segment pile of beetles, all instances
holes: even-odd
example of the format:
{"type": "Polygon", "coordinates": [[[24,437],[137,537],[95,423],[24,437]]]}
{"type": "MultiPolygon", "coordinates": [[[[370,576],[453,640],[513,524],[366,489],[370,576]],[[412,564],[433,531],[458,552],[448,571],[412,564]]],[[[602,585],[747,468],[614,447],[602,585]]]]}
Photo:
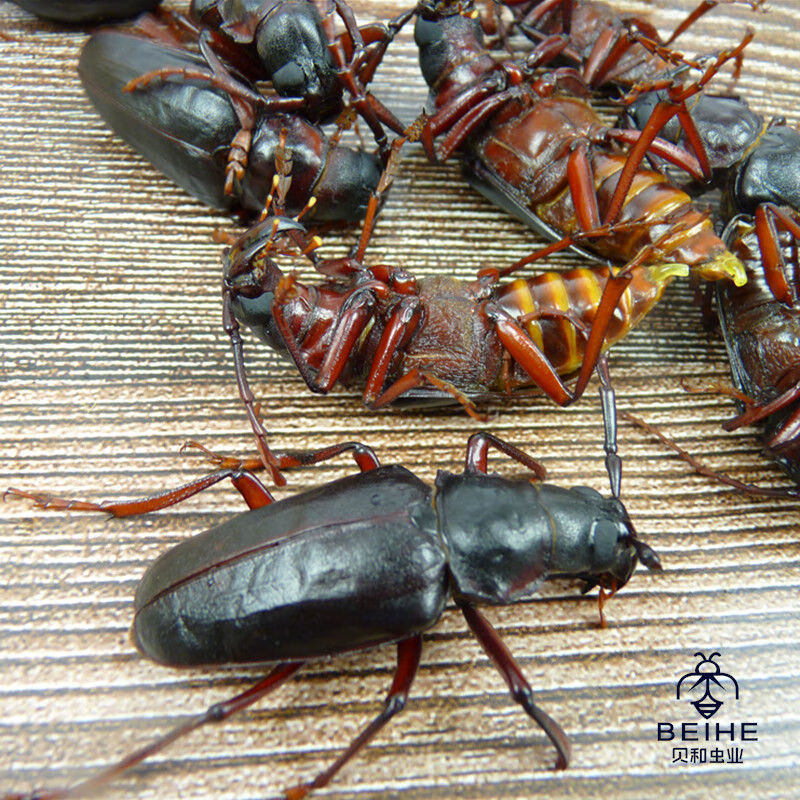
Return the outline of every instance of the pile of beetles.
{"type": "MultiPolygon", "coordinates": [[[[620,497],[621,469],[616,446],[616,413],[606,351],[646,315],[674,278],[691,277],[718,313],[741,411],[726,427],[761,426],[764,449],[800,484],[800,133],[780,119],[764,120],[739,97],[714,91],[714,77],[726,66],[738,76],[751,31],[724,51],[693,58],[676,50],[675,39],[721,1],[761,7],[760,0],[704,1],[665,39],[645,19],[620,16],[610,5],[579,0],[510,0],[477,9],[470,0],[423,0],[388,21],[363,23],[342,0],[194,0],[184,14],[159,9],[158,0],[15,0],[37,16],[82,25],[144,14],[124,26],[97,29],[84,47],[78,68],[87,95],[105,121],[158,169],[208,206],[228,210],[248,226],[223,252],[223,324],[232,348],[236,383],[259,454],[245,461],[214,455],[215,471],[176,490],[135,502],[98,504],[11,489],[43,507],[135,515],[168,507],[230,478],[251,509],[163,554],[144,575],[136,591],[133,635],[142,654],[173,666],[273,663],[270,673],[249,690],[213,707],[80,784],[3,798],[83,797],[186,734],[249,706],[290,678],[308,659],[396,641],[398,665],[383,709],[324,772],[284,793],[296,800],[325,785],[404,706],[421,658],[422,637],[452,598],[522,709],[540,726],[556,750],[555,769],[568,767],[571,745],[561,726],[537,705],[522,670],[477,605],[514,603],[530,597],[545,580],[570,578],[599,589],[600,605],[627,583],[638,563],[660,570],[657,553],[639,538],[620,497]],[[542,483],[543,468],[523,450],[487,431],[469,437],[464,474],[439,473],[432,488],[401,466],[381,466],[370,446],[352,441],[313,452],[273,451],[246,373],[241,325],[292,361],[310,390],[324,395],[338,383],[361,386],[367,407],[458,405],[473,417],[488,400],[537,390],[564,407],[580,398],[593,374],[599,375],[611,495],[542,483]],[[444,275],[418,279],[400,266],[367,264],[366,251],[404,149],[421,145],[432,162],[458,159],[471,186],[552,242],[519,261],[486,267],[469,282],[444,275]],[[369,87],[397,32],[413,24],[422,75],[430,88],[429,107],[411,124],[401,122],[369,87]],[[276,485],[285,484],[284,470],[350,453],[359,473],[278,502],[254,472],[264,469],[276,485]],[[360,233],[347,257],[321,258],[316,227],[333,222],[360,223],[360,233]],[[564,272],[536,272],[535,263],[567,247],[587,257],[585,266],[564,272]],[[510,480],[487,471],[490,449],[522,465],[530,477],[510,480]],[[619,120],[610,125],[596,107],[618,97],[619,120]],[[692,199],[712,187],[720,194],[713,213],[692,199]],[[311,264],[321,278],[304,284],[290,265],[311,264]],[[358,123],[371,142],[352,146],[344,132],[358,123]]],[[[742,491],[787,494],[720,477],[742,491]]]]}

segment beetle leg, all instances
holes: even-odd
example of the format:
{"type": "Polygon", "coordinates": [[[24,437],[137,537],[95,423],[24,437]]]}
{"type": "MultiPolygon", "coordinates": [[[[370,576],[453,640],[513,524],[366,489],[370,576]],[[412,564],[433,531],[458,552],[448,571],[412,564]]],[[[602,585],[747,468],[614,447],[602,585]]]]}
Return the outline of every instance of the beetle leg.
{"type": "Polygon", "coordinates": [[[363,401],[368,407],[373,407],[383,386],[389,369],[395,356],[400,353],[416,330],[422,315],[419,296],[405,296],[398,304],[389,317],[375,352],[367,379],[363,395],[363,401]]]}
{"type": "Polygon", "coordinates": [[[619,62],[623,55],[634,43],[626,30],[608,26],[599,33],[583,68],[582,75],[587,84],[594,88],[603,84],[609,73],[619,62]]]}
{"type": "Polygon", "coordinates": [[[745,483],[724,473],[717,472],[693,456],[675,441],[653,425],[629,412],[622,410],[620,414],[625,420],[645,430],[673,451],[697,473],[750,495],[783,498],[789,497],[794,498],[800,497],[800,489],[795,488],[783,489],[764,487],[745,483]]]}
{"type": "Polygon", "coordinates": [[[152,512],[173,506],[199,493],[225,479],[230,478],[251,509],[264,506],[274,502],[272,495],[254,475],[237,468],[233,469],[221,469],[178,488],[153,496],[138,500],[116,503],[97,503],[60,498],[44,493],[36,493],[10,488],[4,494],[25,498],[33,501],[38,507],[49,510],[64,511],[71,510],[93,512],[105,512],[117,517],[133,516],[152,512]]]}
{"type": "Polygon", "coordinates": [[[736,430],[744,426],[760,422],[789,405],[800,396],[800,382],[791,387],[769,402],[748,407],[745,411],[734,418],[722,424],[723,429],[730,431],[736,430]]]}
{"type": "Polygon", "coordinates": [[[265,467],[270,471],[272,479],[277,486],[285,485],[286,481],[280,472],[277,462],[271,452],[267,442],[267,432],[255,408],[255,399],[247,379],[240,328],[232,309],[230,293],[226,291],[223,296],[223,327],[230,339],[233,352],[235,374],[240,397],[243,403],[255,437],[257,447],[265,467]]]}
{"type": "Polygon", "coordinates": [[[626,161],[618,176],[616,187],[605,213],[603,223],[612,223],[618,218],[637,171],[649,149],[651,143],[666,124],[678,111],[677,105],[670,100],[663,100],[656,105],[647,122],[637,138],[635,143],[628,153],[626,161]]]}
{"type": "Polygon", "coordinates": [[[506,455],[522,464],[532,471],[539,480],[544,480],[546,476],[545,468],[524,451],[492,434],[484,431],[480,431],[470,436],[467,445],[465,461],[465,472],[487,474],[488,449],[490,445],[506,455]]]}
{"type": "Polygon", "coordinates": [[[410,689],[417,672],[421,656],[422,640],[419,634],[398,642],[397,651],[397,665],[392,684],[381,711],[352,741],[345,751],[326,769],[309,782],[287,789],[285,795],[286,800],[301,800],[314,790],[326,786],[347,762],[355,755],[389,722],[391,718],[404,709],[410,689]]]}
{"type": "MultiPolygon", "coordinates": [[[[661,138],[657,137],[652,140],[648,148],[648,155],[659,157],[684,170],[694,179],[698,181],[703,181],[707,179],[708,175],[704,173],[699,160],[686,149],[661,138]]],[[[633,145],[641,138],[641,132],[636,130],[612,128],[607,130],[604,135],[609,139],[633,145]]]]}
{"type": "Polygon", "coordinates": [[[788,284],[788,269],[779,240],[778,224],[794,238],[795,246],[800,240],[800,225],[797,220],[773,203],[765,203],[757,207],[755,214],[755,226],[758,239],[765,279],[775,299],[789,306],[794,306],[798,299],[797,277],[795,274],[793,285],[788,284]]]}
{"type": "MultiPolygon", "coordinates": [[[[372,132],[384,162],[388,160],[390,150],[383,125],[398,133],[402,133],[404,129],[403,125],[391,111],[366,90],[361,74],[361,70],[366,56],[364,40],[349,6],[341,0],[333,0],[337,12],[344,23],[347,35],[352,45],[352,53],[348,64],[344,48],[344,41],[340,40],[331,50],[335,62],[338,69],[340,81],[350,94],[352,104],[370,128],[372,132]]],[[[385,41],[375,48],[364,72],[365,76],[371,78],[387,47],[396,33],[413,15],[413,9],[394,21],[400,26],[395,29],[387,29],[385,41]]],[[[374,35],[373,29],[368,29],[368,35],[374,35]]]]}
{"type": "MultiPolygon", "coordinates": [[[[421,141],[429,158],[437,162],[445,161],[464,141],[468,136],[500,107],[504,105],[513,95],[513,90],[507,89],[490,95],[471,107],[466,106],[463,96],[457,96],[451,104],[443,106],[424,126],[421,137],[421,141]],[[443,129],[444,121],[455,117],[455,122],[449,129],[436,148],[433,141],[437,132],[443,129]]],[[[476,94],[484,87],[477,87],[476,94]]]]}
{"type": "MultiPolygon", "coordinates": [[[[345,452],[350,452],[361,472],[366,472],[379,467],[380,463],[372,448],[359,442],[345,442],[315,451],[297,450],[278,451],[274,454],[279,465],[283,469],[316,464],[337,456],[345,452]]],[[[234,456],[228,456],[216,453],[196,442],[191,441],[184,444],[180,450],[192,448],[200,450],[219,469],[227,468],[240,471],[253,472],[265,469],[259,456],[242,459],[234,456]]]]}
{"type": "Polygon", "coordinates": [[[604,347],[606,335],[619,303],[632,278],[624,269],[618,275],[610,277],[605,286],[587,339],[580,371],[573,392],[569,391],[543,352],[513,318],[503,310],[498,308],[491,310],[490,317],[494,319],[498,335],[504,347],[542,391],[560,405],[566,406],[578,399],[585,389],[604,347]]]}
{"type": "MultiPolygon", "coordinates": [[[[634,146],[630,150],[625,164],[619,176],[616,188],[605,214],[604,222],[613,222],[618,216],[636,172],[656,136],[673,116],[678,116],[688,143],[695,154],[704,174],[710,177],[711,171],[704,145],[686,105],[686,100],[698,93],[728,60],[738,58],[753,37],[753,31],[748,31],[736,47],[719,53],[717,57],[705,70],[698,80],[685,87],[671,83],[667,85],[668,98],[657,103],[634,146]]],[[[638,85],[628,95],[625,102],[630,102],[649,87],[638,85]]],[[[699,68],[701,64],[692,64],[699,68]]]]}
{"type": "Polygon", "coordinates": [[[498,309],[489,315],[494,321],[499,339],[504,348],[525,371],[533,382],[552,400],[562,406],[568,405],[576,399],[568,390],[547,358],[542,351],[508,313],[498,309]]]}
{"type": "Polygon", "coordinates": [[[587,152],[586,143],[581,141],[573,149],[568,158],[567,169],[568,182],[573,203],[580,226],[583,231],[594,230],[600,226],[600,216],[598,206],[594,175],[587,152]]]}
{"type": "Polygon", "coordinates": [[[463,406],[464,410],[475,420],[486,422],[486,417],[478,413],[474,402],[454,385],[429,373],[421,371],[414,367],[392,383],[371,405],[372,409],[380,408],[391,403],[403,394],[426,383],[450,395],[463,406]]]}
{"type": "Polygon", "coordinates": [[[524,11],[524,16],[519,17],[518,24],[523,32],[526,27],[534,26],[539,20],[543,16],[558,6],[561,6],[562,14],[562,28],[565,33],[569,33],[570,31],[574,7],[574,0],[542,0],[538,2],[531,3],[529,8],[524,11]]]}
{"type": "Polygon", "coordinates": [[[184,736],[210,723],[220,722],[253,704],[278,687],[295,674],[305,662],[301,661],[280,662],[273,668],[268,676],[241,694],[222,702],[210,706],[204,713],[194,716],[149,744],[129,754],[116,763],[83,782],[61,789],[36,791],[28,795],[14,795],[15,800],[64,800],[71,797],[83,797],[110,783],[121,775],[184,736]]]}
{"type": "Polygon", "coordinates": [[[566,768],[569,762],[571,747],[566,735],[561,726],[536,705],[533,698],[533,692],[513,656],[489,622],[475,607],[463,601],[457,602],[470,628],[491,660],[505,678],[513,699],[522,706],[525,711],[542,729],[551,741],[557,752],[555,769],[562,770],[566,768]]]}

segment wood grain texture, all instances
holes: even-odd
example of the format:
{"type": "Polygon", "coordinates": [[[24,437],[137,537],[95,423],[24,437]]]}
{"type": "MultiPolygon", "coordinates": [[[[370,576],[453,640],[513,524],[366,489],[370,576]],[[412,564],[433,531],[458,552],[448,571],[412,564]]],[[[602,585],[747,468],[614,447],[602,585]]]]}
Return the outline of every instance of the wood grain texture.
{"type": "MultiPolygon", "coordinates": [[[[572,767],[556,775],[550,745],[509,698],[503,684],[453,608],[426,638],[422,668],[408,708],[319,798],[348,799],[499,798],[794,798],[800,795],[799,504],[741,496],[696,475],[641,432],[622,424],[619,443],[625,460],[623,495],[640,534],[662,554],[664,574],[638,574],[608,608],[609,628],[598,629],[595,598],[564,589],[489,614],[525,670],[542,706],[564,725],[574,746],[572,767]],[[654,739],[657,720],[692,720],[676,706],[674,682],[694,666],[696,650],[720,650],[724,668],[739,679],[742,699],[729,719],[757,721],[760,741],[745,745],[744,765],[673,765],[671,747],[654,739]]],[[[212,230],[232,224],[179,191],[108,131],[85,101],[74,69],[85,34],[39,22],[7,2],[0,8],[0,91],[0,343],[0,489],[11,485],[94,499],[140,496],[187,480],[205,469],[200,459],[177,455],[182,441],[194,437],[216,450],[240,452],[250,447],[220,320],[220,248],[211,241],[212,230]]],[[[215,701],[240,691],[261,675],[256,669],[181,672],[153,665],[137,654],[127,638],[134,586],[148,563],[164,549],[241,509],[236,493],[220,487],[167,512],[131,520],[38,511],[19,501],[0,505],[0,793],[77,780],[215,701]]],[[[224,725],[183,740],[103,793],[107,798],[264,798],[316,774],[376,711],[392,677],[394,648],[321,661],[257,707],[224,725]]],[[[724,398],[686,394],[680,380],[703,384],[728,379],[719,335],[704,333],[687,285],[675,284],[655,312],[614,351],[612,369],[619,405],[656,422],[696,456],[745,480],[786,486],[782,473],[761,457],[752,432],[725,434],[719,424],[734,411],[724,398]]],[[[467,188],[456,167],[426,165],[419,149],[409,149],[368,255],[424,274],[447,270],[468,277],[480,266],[505,263],[530,251],[533,237],[467,188]]],[[[247,341],[251,375],[276,445],[309,448],[356,437],[373,445],[385,463],[399,461],[431,480],[437,468],[460,469],[466,438],[480,426],[459,412],[369,414],[352,391],[312,397],[289,365],[247,341]]],[[[742,8],[720,8],[689,33],[683,45],[690,52],[715,50],[736,38],[747,20],[757,29],[739,89],[761,113],[800,119],[800,0],[782,0],[754,18],[742,8]]],[[[494,406],[488,428],[539,456],[554,483],[586,483],[605,491],[599,404],[592,393],[564,412],[536,399],[494,406]]],[[[380,71],[375,91],[410,122],[426,99],[410,34],[403,36],[380,71]]],[[[338,462],[292,473],[286,495],[352,471],[351,464],[338,462]]],[[[663,9],[638,1],[623,6],[635,12],[651,11],[661,30],[669,30],[695,2],[682,0],[663,9]]],[[[356,4],[362,19],[389,17],[395,3],[356,4]]],[[[326,238],[328,252],[342,252],[353,231],[326,238]]]]}

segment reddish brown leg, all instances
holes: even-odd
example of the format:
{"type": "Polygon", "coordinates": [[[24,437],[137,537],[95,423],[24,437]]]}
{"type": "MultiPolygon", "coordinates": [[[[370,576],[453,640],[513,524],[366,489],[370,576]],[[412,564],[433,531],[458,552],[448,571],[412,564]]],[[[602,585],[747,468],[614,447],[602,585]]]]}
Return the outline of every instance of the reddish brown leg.
{"type": "Polygon", "coordinates": [[[93,512],[105,512],[117,517],[124,517],[138,515],[160,510],[177,504],[201,492],[226,478],[230,478],[251,508],[257,508],[273,502],[272,495],[255,476],[241,470],[228,468],[216,471],[181,487],[150,497],[139,500],[117,503],[97,503],[59,498],[45,493],[35,493],[9,488],[4,495],[18,496],[31,500],[39,507],[50,510],[64,511],[71,510],[93,512]]]}
{"type": "Polygon", "coordinates": [[[615,189],[606,211],[603,222],[607,224],[612,223],[618,218],[635,175],[656,136],[676,113],[685,123],[684,128],[688,140],[695,151],[702,171],[706,177],[710,175],[710,167],[705,149],[688,112],[684,115],[678,103],[671,100],[664,100],[657,104],[628,154],[625,164],[619,175],[615,189]],[[691,137],[689,131],[694,131],[691,137]]]}
{"type": "Polygon", "coordinates": [[[359,292],[353,304],[343,310],[336,321],[331,340],[315,380],[319,392],[328,393],[338,380],[367,324],[372,316],[374,305],[374,297],[372,291],[359,292]]]}
{"type": "MultiPolygon", "coordinates": [[[[380,467],[380,462],[371,447],[358,442],[345,442],[315,451],[296,450],[280,451],[274,454],[280,467],[284,469],[313,465],[347,452],[351,454],[361,473],[380,467]]],[[[265,469],[259,456],[243,458],[215,453],[197,442],[189,441],[181,449],[198,449],[219,469],[229,469],[239,471],[254,472],[265,469]]]]}
{"type": "Polygon", "coordinates": [[[605,337],[617,306],[631,279],[631,275],[624,270],[617,275],[610,277],[606,284],[587,340],[580,372],[574,390],[570,393],[544,354],[528,335],[510,315],[501,309],[493,309],[490,314],[497,326],[497,332],[504,347],[538,387],[553,400],[564,407],[581,396],[587,385],[605,343],[605,337]]]}
{"type": "Polygon", "coordinates": [[[494,629],[482,614],[471,605],[459,600],[458,604],[470,628],[491,660],[504,677],[514,700],[519,703],[528,715],[539,725],[555,747],[557,754],[555,770],[563,770],[568,766],[571,750],[571,746],[563,729],[548,715],[535,704],[532,690],[515,659],[494,629]]]}
{"type": "MultiPolygon", "coordinates": [[[[331,46],[331,52],[339,72],[339,80],[351,96],[351,103],[370,128],[385,163],[388,161],[390,150],[383,125],[398,133],[402,134],[404,127],[391,111],[366,90],[362,78],[362,70],[367,77],[371,78],[388,45],[402,26],[413,16],[413,8],[393,20],[386,32],[386,39],[368,55],[363,38],[352,11],[348,5],[340,0],[333,0],[336,10],[343,22],[353,50],[349,63],[345,63],[343,42],[339,42],[339,46],[331,46]]],[[[367,29],[368,35],[374,35],[374,29],[367,29]]]]}
{"type": "Polygon", "coordinates": [[[738,490],[750,495],[784,498],[800,498],[800,489],[777,489],[769,487],[762,487],[745,483],[726,474],[718,472],[698,460],[655,426],[638,417],[626,411],[619,411],[620,415],[629,422],[645,430],[660,441],[667,447],[672,450],[696,472],[738,490]]]}
{"type": "Polygon", "coordinates": [[[274,483],[278,486],[283,486],[286,482],[270,449],[267,440],[267,432],[256,410],[255,399],[247,379],[240,328],[232,310],[230,294],[226,291],[223,295],[223,326],[230,339],[233,353],[235,374],[240,397],[244,405],[256,441],[256,445],[264,465],[269,472],[274,483]]]}
{"type": "Polygon", "coordinates": [[[482,431],[471,435],[468,441],[465,460],[465,472],[486,474],[488,466],[488,450],[491,445],[502,453],[524,465],[533,472],[538,480],[544,480],[546,476],[546,469],[529,455],[515,446],[488,432],[482,431]]]}
{"type": "MultiPolygon", "coordinates": [[[[571,26],[573,12],[574,0],[541,0],[541,2],[534,2],[531,7],[519,21],[521,26],[531,27],[536,25],[539,20],[557,6],[561,6],[562,14],[562,28],[565,33],[569,33],[571,26]]],[[[508,4],[513,7],[513,3],[508,4]]]]}
{"type": "Polygon", "coordinates": [[[764,420],[773,414],[785,408],[800,397],[800,384],[796,384],[769,402],[751,406],[747,408],[744,412],[733,419],[723,423],[723,428],[729,432],[764,420]]]}
{"type": "Polygon", "coordinates": [[[611,70],[617,65],[624,54],[633,44],[626,31],[607,27],[599,33],[591,52],[586,61],[583,71],[583,76],[588,85],[593,87],[602,86],[611,70]]]}
{"type": "Polygon", "coordinates": [[[371,408],[375,409],[383,407],[393,402],[403,394],[421,386],[428,384],[451,396],[462,405],[465,411],[474,419],[481,421],[486,421],[485,417],[477,413],[475,404],[470,398],[451,383],[440,379],[429,373],[420,371],[416,366],[396,380],[371,404],[371,408]]]}
{"type": "Polygon", "coordinates": [[[376,349],[367,379],[363,395],[364,403],[371,407],[380,394],[393,359],[398,351],[401,351],[418,326],[422,315],[419,298],[415,296],[407,296],[400,301],[388,320],[376,349]]]}
{"type": "Polygon", "coordinates": [[[600,226],[600,219],[593,170],[587,153],[586,144],[581,141],[569,155],[567,167],[567,176],[573,203],[580,226],[583,231],[594,230],[600,226]]]}
{"type": "Polygon", "coordinates": [[[212,705],[203,713],[193,717],[144,747],[130,754],[118,762],[85,781],[64,789],[37,791],[27,794],[4,795],[3,800],[63,800],[67,798],[87,796],[111,782],[127,771],[186,735],[208,724],[220,722],[253,704],[285,682],[296,673],[305,662],[301,661],[281,663],[274,667],[267,677],[246,691],[226,701],[212,705]]]}
{"type": "Polygon", "coordinates": [[[422,132],[421,141],[428,156],[432,161],[445,161],[464,142],[466,138],[514,94],[511,90],[497,91],[497,85],[489,79],[477,86],[455,97],[453,101],[439,109],[435,115],[428,120],[422,132]],[[448,130],[437,147],[433,144],[435,138],[442,130],[448,130]]]}
{"type": "Polygon", "coordinates": [[[397,642],[397,665],[393,681],[382,710],[353,740],[344,752],[324,771],[307,783],[292,787],[285,791],[285,800],[300,800],[305,797],[312,791],[326,786],[347,763],[354,756],[397,714],[405,708],[409,691],[417,672],[421,655],[422,642],[420,634],[397,642]]]}
{"type": "MultiPolygon", "coordinates": [[[[707,179],[698,159],[684,148],[657,137],[650,144],[647,151],[648,155],[655,156],[663,159],[684,170],[694,179],[698,181],[703,181],[707,179]]],[[[632,145],[636,144],[642,135],[640,131],[629,129],[614,129],[605,130],[606,138],[632,145]]]]}
{"type": "MultiPolygon", "coordinates": [[[[688,144],[696,156],[704,174],[710,177],[711,171],[704,145],[686,105],[686,100],[700,91],[728,60],[738,58],[753,37],[753,32],[749,30],[738,46],[728,51],[721,52],[713,63],[707,67],[703,74],[697,81],[686,87],[669,84],[663,87],[667,89],[668,99],[658,102],[636,142],[629,153],[625,164],[619,176],[615,190],[604,217],[604,223],[613,222],[618,217],[636,172],[657,135],[671,118],[677,115],[683,128],[688,144]]],[[[634,88],[625,101],[630,102],[644,90],[650,90],[649,86],[640,85],[634,88]]]]}
{"type": "Polygon", "coordinates": [[[784,210],[772,203],[766,203],[757,207],[755,214],[755,227],[762,259],[762,266],[766,282],[776,300],[789,306],[794,306],[798,300],[797,274],[790,285],[788,278],[788,269],[781,246],[778,229],[779,225],[793,237],[795,244],[795,252],[800,238],[800,225],[796,219],[788,214],[784,210]]]}

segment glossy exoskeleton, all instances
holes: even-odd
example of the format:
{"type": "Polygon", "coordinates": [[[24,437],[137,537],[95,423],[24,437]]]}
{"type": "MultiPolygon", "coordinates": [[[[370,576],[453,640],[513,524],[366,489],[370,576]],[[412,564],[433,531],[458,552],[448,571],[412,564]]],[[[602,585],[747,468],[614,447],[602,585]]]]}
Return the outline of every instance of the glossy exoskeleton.
{"type": "Polygon", "coordinates": [[[177,490],[141,501],[101,505],[10,490],[48,508],[99,511],[124,516],[166,508],[229,476],[252,509],[176,546],[154,562],[137,586],[133,635],[137,648],[146,656],[166,665],[185,666],[279,662],[265,678],[242,694],[219,704],[83,783],[42,793],[6,795],[5,800],[80,796],[98,788],[184,734],[247,707],[289,678],[309,659],[397,641],[397,668],[383,708],[329,767],[312,780],[286,790],[285,798],[296,800],[325,785],[404,706],[421,658],[422,633],[438,621],[448,597],[452,596],[484,650],[506,680],[514,700],[540,725],[557,750],[556,769],[567,768],[571,746],[562,728],[535,704],[532,691],[513,657],[476,604],[512,604],[528,598],[546,580],[567,578],[601,586],[601,599],[627,583],[639,560],[650,569],[661,569],[656,552],[638,539],[623,503],[586,487],[565,488],[487,474],[488,447],[493,446],[540,476],[544,470],[525,452],[485,432],[470,437],[463,475],[439,471],[433,489],[402,466],[381,467],[370,448],[351,442],[312,454],[282,456],[282,466],[297,466],[351,450],[362,472],[276,503],[256,477],[240,468],[223,469],[177,490]]]}
{"type": "MultiPolygon", "coordinates": [[[[627,88],[658,80],[680,60],[669,48],[694,22],[716,6],[728,3],[743,3],[755,8],[762,6],[764,0],[702,0],[673,31],[668,38],[662,39],[656,28],[646,18],[622,14],[612,5],[594,0],[497,0],[512,11],[515,28],[537,43],[549,35],[561,34],[568,35],[569,45],[561,54],[578,67],[587,85],[596,88],[610,85],[627,88]]],[[[740,55],[736,65],[736,75],[742,65],[740,55]]]]}
{"type": "MultiPolygon", "coordinates": [[[[767,122],[738,97],[703,94],[687,109],[713,169],[712,181],[722,189],[721,218],[728,221],[722,238],[745,265],[748,280],[744,287],[717,287],[717,309],[729,356],[734,383],[745,399],[745,411],[725,426],[728,430],[759,421],[765,423],[764,448],[796,481],[800,480],[800,271],[798,267],[798,244],[800,237],[800,133],[780,119],[767,122]]],[[[640,125],[647,124],[655,107],[665,101],[658,94],[639,97],[629,111],[629,122],[640,125]]],[[[676,142],[683,142],[686,128],[673,118],[660,134],[676,142]]]]}
{"type": "Polygon", "coordinates": [[[12,0],[15,4],[40,17],[60,22],[77,23],[91,23],[129,18],[146,11],[154,10],[162,0],[12,0]]]}
{"type": "Polygon", "coordinates": [[[315,4],[309,0],[244,0],[235,4],[225,0],[191,0],[190,15],[203,28],[214,33],[213,40],[214,48],[252,80],[270,80],[279,95],[304,98],[303,113],[312,120],[328,119],[341,112],[348,75],[340,71],[354,48],[375,45],[370,52],[367,64],[360,65],[359,72],[364,84],[368,83],[395,31],[379,23],[358,28],[348,6],[344,2],[333,3],[348,27],[346,42],[334,36],[330,16],[322,18],[315,4]]]}
{"type": "MultiPolygon", "coordinates": [[[[552,239],[577,231],[591,231],[606,223],[625,222],[624,231],[590,239],[582,245],[619,264],[630,260],[644,246],[653,246],[651,261],[688,264],[696,274],[708,279],[731,278],[743,282],[743,267],[716,235],[709,220],[694,206],[688,195],[671,184],[662,173],[640,167],[645,154],[656,154],[700,174],[696,159],[686,151],[649,135],[606,127],[590,103],[590,91],[576,71],[567,67],[535,77],[531,67],[559,52],[562,39],[547,40],[534,52],[534,61],[496,60],[484,49],[481,25],[457,2],[432,2],[420,6],[414,35],[420,50],[420,63],[436,109],[421,138],[431,156],[442,160],[459,148],[470,181],[488,197],[552,239]],[[615,142],[635,144],[627,155],[619,150],[615,142]],[[675,237],[663,235],[675,225],[675,237]]],[[[734,57],[744,44],[721,55],[691,89],[673,89],[671,96],[682,99],[699,90],[726,59],[734,57]]]]}
{"type": "Polygon", "coordinates": [[[193,69],[206,63],[188,51],[123,31],[105,30],[92,35],[83,50],[78,68],[87,94],[104,119],[123,138],[167,176],[203,202],[218,208],[228,208],[250,218],[262,210],[276,173],[276,152],[285,131],[285,149],[292,153],[292,179],[285,200],[288,213],[297,213],[313,194],[318,201],[310,213],[316,220],[356,220],[364,216],[368,199],[380,179],[380,160],[370,152],[333,143],[321,128],[295,113],[264,112],[256,115],[247,165],[232,194],[226,193],[230,145],[241,126],[231,96],[203,81],[172,80],[151,84],[146,91],[124,91],[125,86],[158,63],[166,67],[193,69]]]}
{"type": "Polygon", "coordinates": [[[764,428],[763,442],[765,450],[796,482],[800,483],[800,265],[797,260],[800,243],[800,213],[796,209],[766,205],[758,208],[755,217],[740,215],[731,220],[723,235],[744,263],[748,273],[748,282],[742,287],[717,287],[717,309],[728,353],[734,383],[743,396],[744,412],[723,426],[731,431],[748,424],[762,423],[764,428]],[[780,269],[771,277],[768,265],[772,259],[773,247],[781,261],[780,269]],[[784,299],[776,299],[773,289],[777,280],[786,288],[784,299]]]}
{"type": "MultiPolygon", "coordinates": [[[[395,115],[366,89],[389,44],[413,13],[412,8],[385,24],[373,24],[359,29],[353,12],[344,0],[333,0],[332,6],[344,23],[345,32],[334,35],[332,14],[323,19],[311,0],[245,0],[241,2],[220,1],[193,3],[192,10],[197,26],[189,35],[188,42],[197,45],[209,66],[204,70],[195,67],[191,76],[194,80],[208,80],[212,85],[223,86],[235,99],[240,128],[231,146],[242,163],[231,162],[229,185],[246,160],[255,114],[261,109],[298,113],[308,120],[323,122],[332,119],[349,108],[354,109],[370,128],[384,160],[388,159],[389,147],[384,126],[400,134],[404,128],[395,115]],[[237,76],[243,76],[253,82],[269,80],[275,93],[271,96],[258,95],[239,85],[237,76]]],[[[172,37],[182,41],[192,27],[190,20],[176,18],[161,29],[148,18],[139,27],[160,39],[172,37]]],[[[131,84],[140,89],[157,80],[186,80],[188,74],[182,69],[156,67],[131,84]]]]}
{"type": "MultiPolygon", "coordinates": [[[[473,415],[475,403],[520,392],[540,391],[562,406],[580,398],[604,350],[619,340],[651,309],[674,274],[687,274],[647,263],[646,249],[621,270],[598,265],[501,283],[499,279],[555,249],[555,245],[539,251],[504,270],[486,269],[472,282],[441,275],[417,279],[402,269],[385,265],[366,266],[362,260],[380,197],[374,194],[359,245],[346,259],[314,259],[314,267],[328,279],[309,286],[281,270],[275,258],[293,253],[284,242],[291,238],[302,245],[308,239],[302,224],[288,217],[267,217],[242,236],[224,255],[224,325],[232,341],[238,386],[261,453],[277,484],[284,483],[271,452],[246,376],[239,321],[274,349],[288,354],[312,392],[328,393],[336,383],[364,385],[363,400],[371,409],[391,404],[426,405],[459,402],[473,415]],[[574,389],[569,390],[560,378],[578,373],[574,389]]],[[[604,415],[610,451],[615,451],[613,396],[601,370],[604,415]]]]}

